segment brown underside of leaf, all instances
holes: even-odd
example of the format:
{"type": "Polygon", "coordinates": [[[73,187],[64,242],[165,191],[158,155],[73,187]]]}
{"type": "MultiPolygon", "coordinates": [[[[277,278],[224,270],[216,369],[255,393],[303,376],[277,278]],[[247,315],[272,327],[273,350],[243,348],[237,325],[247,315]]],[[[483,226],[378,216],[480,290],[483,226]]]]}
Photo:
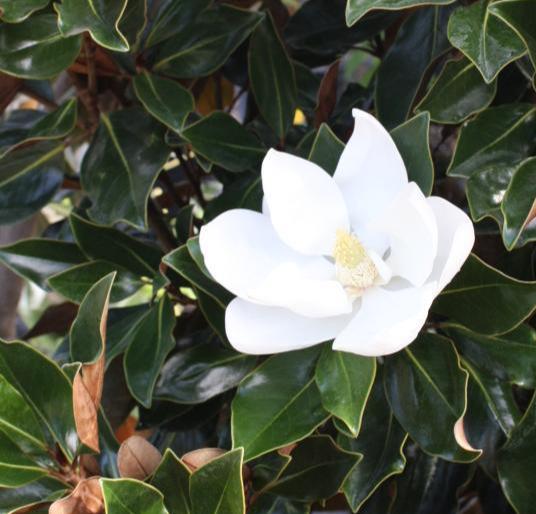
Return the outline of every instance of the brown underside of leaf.
{"type": "Polygon", "coordinates": [[[71,494],[61,499],[54,502],[50,507],[49,514],[100,514],[104,512],[104,504],[101,486],[100,487],[99,476],[80,481],[71,494]]]}

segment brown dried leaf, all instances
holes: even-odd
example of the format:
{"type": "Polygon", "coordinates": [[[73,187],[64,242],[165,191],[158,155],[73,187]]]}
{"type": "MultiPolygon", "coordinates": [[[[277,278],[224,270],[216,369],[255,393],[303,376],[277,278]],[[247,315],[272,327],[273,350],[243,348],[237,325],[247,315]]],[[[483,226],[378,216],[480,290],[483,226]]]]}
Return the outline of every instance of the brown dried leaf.
{"type": "Polygon", "coordinates": [[[61,499],[54,502],[49,509],[49,514],[102,514],[104,511],[104,504],[101,486],[100,487],[99,477],[93,477],[88,479],[80,481],[71,494],[61,499]]]}
{"type": "Polygon", "coordinates": [[[318,128],[322,123],[327,122],[335,107],[337,99],[337,85],[340,61],[335,61],[329,68],[322,79],[319,89],[317,99],[317,104],[315,112],[315,127],[318,128]]]}
{"type": "Polygon", "coordinates": [[[117,461],[120,475],[124,478],[131,478],[140,480],[144,480],[147,476],[151,475],[158,466],[162,458],[161,452],[141,436],[134,435],[122,443],[118,452],[117,461]]]}

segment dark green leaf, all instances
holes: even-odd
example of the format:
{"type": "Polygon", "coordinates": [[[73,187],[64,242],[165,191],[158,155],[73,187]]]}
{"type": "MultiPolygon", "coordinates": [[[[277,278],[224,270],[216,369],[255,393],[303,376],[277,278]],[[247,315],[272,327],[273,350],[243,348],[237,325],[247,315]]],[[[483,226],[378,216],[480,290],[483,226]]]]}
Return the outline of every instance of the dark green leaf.
{"type": "Polygon", "coordinates": [[[501,70],[510,62],[520,57],[525,51],[523,43],[513,30],[498,18],[490,14],[488,7],[491,0],[480,0],[474,4],[461,7],[452,14],[448,26],[448,37],[453,46],[457,47],[475,64],[485,80],[489,83],[493,81],[501,70]]]}
{"type": "Polygon", "coordinates": [[[190,471],[170,449],[167,449],[158,467],[155,471],[151,480],[151,484],[159,490],[164,496],[164,503],[170,514],[191,514],[191,508],[189,490],[190,471]]]}
{"type": "Polygon", "coordinates": [[[4,22],[11,23],[18,23],[24,20],[34,12],[47,6],[50,0],[0,0],[0,17],[4,22]]]}
{"type": "Polygon", "coordinates": [[[235,352],[209,343],[204,343],[180,352],[167,361],[162,370],[155,394],[159,398],[175,401],[184,404],[202,403],[213,397],[237,386],[244,377],[253,367],[256,361],[255,357],[235,352]]]}
{"type": "Polygon", "coordinates": [[[511,165],[520,161],[529,154],[534,145],[536,134],[536,110],[531,104],[507,104],[485,110],[474,119],[465,124],[462,128],[452,161],[449,166],[448,175],[467,177],[491,165],[506,164],[511,165]]]}
{"type": "Polygon", "coordinates": [[[18,390],[35,411],[37,415],[46,426],[67,457],[72,459],[76,450],[77,440],[71,402],[72,390],[70,381],[61,369],[52,361],[25,343],[19,342],[5,342],[0,339],[0,372],[10,384],[18,390]]]}
{"type": "Polygon", "coordinates": [[[327,414],[322,407],[321,397],[314,379],[314,371],[319,349],[314,347],[308,349],[272,356],[264,362],[241,382],[232,404],[232,423],[233,443],[235,447],[244,446],[246,461],[304,438],[327,418],[327,414]]]}
{"type": "Polygon", "coordinates": [[[169,150],[164,141],[164,129],[159,123],[140,109],[127,109],[109,114],[102,114],[99,127],[82,163],[81,178],[84,189],[94,203],[88,212],[93,220],[101,224],[111,224],[117,221],[123,220],[143,230],[147,228],[147,202],[150,192],[158,174],[169,156],[169,150]]]}
{"type": "Polygon", "coordinates": [[[192,514],[245,514],[245,503],[242,476],[243,449],[239,448],[211,461],[195,471],[191,476],[190,483],[190,492],[192,504],[192,514]]]}
{"type": "Polygon", "coordinates": [[[501,334],[513,329],[531,314],[536,307],[536,282],[521,281],[508,276],[486,264],[475,255],[471,255],[463,266],[461,270],[434,303],[432,307],[433,311],[447,316],[476,332],[489,335],[501,334]]]}
{"type": "Polygon", "coordinates": [[[339,434],[338,441],[344,449],[363,455],[363,457],[351,471],[343,485],[343,491],[353,512],[357,512],[366,500],[371,497],[381,484],[391,476],[401,473],[404,469],[406,460],[402,450],[406,440],[407,436],[394,417],[389,405],[386,399],[381,380],[377,380],[373,388],[366,408],[362,428],[357,438],[350,438],[339,434]]]}
{"type": "Polygon", "coordinates": [[[0,487],[19,487],[32,481],[43,477],[46,473],[45,469],[39,467],[32,459],[22,452],[20,447],[2,431],[0,431],[0,487]]]}
{"type": "Polygon", "coordinates": [[[134,89],[137,96],[144,106],[153,116],[173,130],[180,132],[185,122],[187,115],[194,110],[194,99],[190,92],[180,84],[175,81],[144,72],[145,73],[135,76],[133,83],[134,89]]]}
{"type": "Polygon", "coordinates": [[[263,117],[276,133],[280,139],[284,138],[293,120],[297,94],[294,70],[281,40],[276,29],[272,17],[269,13],[257,27],[250,40],[249,53],[249,74],[251,85],[251,89],[255,97],[256,102],[263,117]]]}
{"type": "Polygon", "coordinates": [[[151,277],[158,273],[159,266],[162,254],[156,247],[144,243],[114,228],[98,225],[74,213],[69,218],[72,231],[78,245],[87,256],[93,259],[101,259],[117,265],[138,275],[151,277]]]}
{"type": "Polygon", "coordinates": [[[248,509],[248,514],[310,514],[310,504],[297,501],[293,501],[285,498],[267,493],[268,494],[262,494],[248,509]]]}
{"type": "Polygon", "coordinates": [[[417,183],[425,196],[431,195],[434,179],[434,166],[430,150],[429,136],[430,122],[430,115],[427,113],[421,113],[395,128],[391,133],[393,139],[403,159],[408,175],[408,179],[417,183]]]}
{"type": "Polygon", "coordinates": [[[153,391],[161,367],[168,353],[173,349],[175,342],[173,335],[173,331],[175,324],[175,315],[170,301],[166,294],[144,317],[142,321],[136,326],[136,331],[125,355],[124,366],[127,383],[132,395],[143,405],[148,408],[151,404],[153,391]]]}
{"type": "Polygon", "coordinates": [[[201,16],[168,39],[157,49],[153,70],[178,78],[194,78],[208,75],[217,69],[227,60],[229,56],[248,36],[262,19],[262,14],[234,8],[226,5],[218,5],[204,12],[201,16]]]}
{"type": "Polygon", "coordinates": [[[41,238],[30,238],[32,239],[21,240],[13,244],[0,248],[0,260],[13,271],[22,277],[35,283],[45,289],[47,279],[51,276],[67,269],[75,264],[79,264],[85,261],[85,257],[75,244],[67,242],[41,238]]]}
{"type": "Polygon", "coordinates": [[[19,488],[4,488],[0,489],[0,514],[7,514],[12,513],[18,509],[24,507],[28,507],[48,501],[52,501],[60,497],[67,488],[66,484],[55,479],[45,477],[38,480],[33,481],[19,488]]]}
{"type": "Polygon", "coordinates": [[[127,39],[118,29],[119,22],[127,6],[127,0],[62,0],[61,4],[55,2],[54,7],[58,14],[58,25],[61,32],[64,36],[70,36],[89,31],[93,39],[100,45],[111,50],[119,52],[125,52],[129,50],[129,45],[127,39]]]}
{"type": "Polygon", "coordinates": [[[497,468],[502,488],[509,501],[519,514],[529,514],[533,511],[534,503],[534,485],[531,471],[536,465],[536,397],[533,398],[519,425],[515,428],[506,444],[499,452],[497,458],[497,468]]]}
{"type": "Polygon", "coordinates": [[[504,216],[503,239],[507,248],[511,249],[516,246],[521,246],[536,239],[536,225],[533,221],[536,216],[536,158],[530,158],[521,163],[514,173],[511,181],[502,201],[501,210],[504,216]]]}
{"type": "Polygon", "coordinates": [[[353,25],[369,11],[378,9],[383,10],[401,10],[421,5],[431,5],[429,4],[439,5],[451,4],[453,0],[347,0],[346,17],[346,21],[349,26],[353,25]]]}
{"type": "Polygon", "coordinates": [[[105,329],[111,290],[115,276],[115,272],[107,275],[94,284],[84,298],[80,305],[77,316],[71,327],[70,334],[70,353],[72,361],[78,361],[84,363],[94,363],[102,356],[105,344],[105,329]]]}
{"type": "Polygon", "coordinates": [[[328,435],[311,436],[298,445],[292,452],[292,459],[274,483],[269,486],[269,492],[300,501],[312,502],[327,499],[333,496],[338,492],[344,481],[361,456],[355,453],[346,452],[338,447],[328,435]]]}
{"type": "Polygon", "coordinates": [[[474,114],[486,108],[492,101],[495,96],[497,87],[496,81],[487,84],[473,63],[467,59],[449,60],[427,94],[419,104],[416,109],[420,111],[428,111],[432,120],[437,123],[459,123],[474,114]]]}
{"type": "Polygon", "coordinates": [[[142,282],[136,277],[129,272],[115,265],[105,261],[100,260],[96,260],[71,267],[50,277],[47,282],[50,287],[66,298],[76,303],[80,303],[91,287],[99,280],[105,276],[113,272],[117,272],[116,279],[112,288],[110,302],[117,302],[132,295],[142,287],[142,282]]]}
{"type": "Polygon", "coordinates": [[[465,414],[468,373],[460,367],[459,358],[451,341],[444,337],[432,334],[425,334],[418,337],[414,343],[400,352],[386,359],[384,378],[387,398],[395,416],[402,426],[422,449],[428,453],[452,461],[469,462],[479,457],[479,452],[469,452],[458,446],[454,436],[454,425],[465,414]]]}
{"type": "MultiPolygon", "coordinates": [[[[411,15],[404,23],[398,33],[396,39],[383,60],[379,69],[376,84],[376,106],[378,117],[385,126],[390,129],[395,127],[406,120],[410,112],[426,69],[433,60],[449,47],[445,32],[450,8],[429,7],[418,11],[411,15]]],[[[376,1],[375,4],[384,3],[376,1]]]]}
{"type": "Polygon", "coordinates": [[[265,151],[256,137],[231,116],[222,112],[215,112],[182,130],[182,134],[192,145],[195,152],[200,154],[208,160],[225,168],[230,171],[239,172],[256,167],[264,156],[265,151]]]}
{"type": "Polygon", "coordinates": [[[532,0],[501,0],[488,7],[490,11],[508,25],[524,42],[534,66],[536,66],[536,19],[534,15],[534,6],[532,0]]]}
{"type": "Polygon", "coordinates": [[[147,23],[148,0],[128,0],[127,5],[121,18],[118,25],[118,31],[125,37],[128,42],[131,52],[135,51],[139,45],[140,39],[147,23]]]}
{"type": "Polygon", "coordinates": [[[335,171],[341,154],[344,149],[344,145],[337,136],[336,136],[326,123],[322,123],[318,130],[309,153],[308,160],[318,165],[331,175],[333,175],[335,171]]]}
{"type": "Polygon", "coordinates": [[[104,478],[100,480],[107,514],[169,514],[164,505],[163,496],[158,490],[151,486],[138,480],[128,479],[110,479],[104,478]]]}
{"type": "Polygon", "coordinates": [[[13,24],[0,23],[0,70],[15,76],[32,79],[43,79],[53,77],[69,66],[76,58],[80,50],[81,41],[79,37],[62,38],[56,23],[56,16],[52,14],[39,14],[31,17],[21,23],[13,24]]]}
{"type": "Polygon", "coordinates": [[[321,395],[323,405],[326,410],[343,421],[354,436],[358,435],[361,425],[363,412],[370,393],[376,372],[376,359],[332,350],[329,344],[323,349],[315,371],[315,380],[321,395]]]}

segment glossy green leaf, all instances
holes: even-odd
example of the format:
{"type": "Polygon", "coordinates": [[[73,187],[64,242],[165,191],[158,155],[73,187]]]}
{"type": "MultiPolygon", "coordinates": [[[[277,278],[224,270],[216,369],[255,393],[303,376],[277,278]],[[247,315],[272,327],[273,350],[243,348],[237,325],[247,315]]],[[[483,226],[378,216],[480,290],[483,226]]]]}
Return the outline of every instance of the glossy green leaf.
{"type": "Polygon", "coordinates": [[[490,14],[488,8],[491,0],[480,0],[472,4],[458,8],[451,16],[448,26],[448,37],[453,46],[462,51],[476,66],[486,82],[491,83],[502,69],[509,63],[518,58],[525,52],[524,44],[516,34],[499,18],[490,14]]]}
{"type": "Polygon", "coordinates": [[[29,18],[21,23],[13,24],[1,23],[0,28],[0,70],[11,75],[31,79],[45,79],[57,75],[74,61],[80,51],[81,41],[79,37],[62,38],[56,23],[56,17],[52,14],[39,14],[29,18]]]}
{"type": "Polygon", "coordinates": [[[511,249],[516,246],[521,246],[526,243],[536,239],[536,225],[533,220],[536,216],[536,158],[531,158],[526,160],[518,167],[514,173],[501,205],[501,210],[504,217],[503,235],[503,239],[507,248],[511,249]]]}
{"type": "Polygon", "coordinates": [[[457,347],[461,350],[464,359],[488,374],[504,382],[514,383],[521,387],[528,388],[534,388],[536,384],[536,331],[532,327],[523,324],[511,332],[498,336],[486,336],[472,332],[462,327],[457,326],[449,327],[448,332],[455,342],[457,347]]]}
{"type": "Polygon", "coordinates": [[[80,303],[93,285],[99,280],[105,276],[113,272],[117,272],[116,279],[112,288],[110,302],[117,302],[134,294],[143,285],[141,281],[129,272],[115,265],[105,261],[98,260],[80,264],[69,268],[48,278],[47,282],[50,287],[66,298],[76,303],[80,303]]]}
{"type": "Polygon", "coordinates": [[[333,132],[327,124],[322,123],[318,130],[309,153],[308,160],[318,165],[332,176],[336,169],[340,157],[344,148],[344,144],[333,132]]]}
{"type": "Polygon", "coordinates": [[[426,112],[417,115],[392,130],[391,135],[403,159],[408,175],[408,179],[417,183],[425,196],[431,195],[434,179],[434,166],[430,150],[429,134],[430,126],[430,115],[426,112]]]}
{"type": "Polygon", "coordinates": [[[164,143],[163,128],[159,123],[140,109],[127,109],[115,112],[110,115],[101,114],[101,122],[82,163],[81,176],[82,185],[92,201],[92,206],[88,211],[91,218],[99,224],[111,224],[117,221],[123,220],[143,230],[147,228],[147,200],[157,176],[169,155],[169,149],[164,143]]]}
{"type": "Polygon", "coordinates": [[[486,264],[475,255],[471,255],[463,266],[461,270],[434,303],[432,307],[433,311],[444,315],[478,333],[489,335],[501,334],[513,329],[529,316],[536,309],[536,282],[521,281],[508,276],[486,264]]]}
{"type": "Polygon", "coordinates": [[[151,484],[159,490],[164,496],[164,503],[170,514],[191,514],[191,505],[189,493],[189,489],[190,471],[174,453],[171,449],[167,449],[158,467],[155,471],[151,480],[151,484]]]}
{"type": "Polygon", "coordinates": [[[134,90],[138,98],[149,113],[173,130],[180,132],[184,125],[187,115],[194,110],[194,99],[190,92],[179,83],[175,81],[145,72],[136,76],[133,82],[134,90]]]}
{"type": "Polygon", "coordinates": [[[319,349],[314,347],[308,349],[272,356],[264,362],[241,382],[232,404],[232,430],[234,447],[244,446],[245,460],[249,460],[304,438],[327,418],[327,414],[322,407],[321,397],[314,379],[314,371],[319,349]]]}
{"type": "Polygon", "coordinates": [[[361,455],[345,451],[338,447],[330,437],[325,435],[308,437],[292,451],[292,459],[274,483],[269,486],[269,492],[296,500],[310,502],[328,499],[337,493],[351,470],[359,462],[361,455]]]}
{"type": "Polygon", "coordinates": [[[10,514],[23,507],[30,507],[48,501],[52,501],[63,495],[63,493],[67,488],[66,484],[50,477],[45,477],[40,479],[33,481],[19,488],[0,488],[0,514],[10,514]]]}
{"type": "Polygon", "coordinates": [[[243,451],[241,447],[223,455],[211,461],[198,469],[191,475],[190,484],[190,492],[192,504],[192,514],[245,514],[245,501],[242,480],[242,471],[243,451]]]}
{"type": "Polygon", "coordinates": [[[195,151],[210,161],[231,171],[239,172],[256,167],[264,156],[265,151],[256,137],[231,116],[222,112],[215,112],[186,128],[182,132],[183,137],[189,141],[195,151]]]}
{"type": "Polygon", "coordinates": [[[448,175],[467,177],[491,165],[506,164],[510,165],[520,161],[529,154],[533,146],[536,135],[536,111],[531,104],[508,104],[487,109],[481,113],[474,119],[465,124],[462,128],[454,154],[448,170],[448,175]]]}
{"type": "Polygon", "coordinates": [[[418,337],[414,343],[400,352],[386,359],[384,380],[387,398],[397,420],[419,446],[429,454],[439,456],[450,461],[467,462],[474,460],[479,456],[479,452],[469,452],[458,446],[454,436],[454,425],[465,414],[468,373],[460,367],[459,358],[451,341],[444,337],[432,334],[425,334],[418,337]]]}
{"type": "Polygon", "coordinates": [[[18,23],[29,17],[34,12],[47,6],[50,0],[0,0],[0,11],[1,13],[0,17],[4,22],[11,23],[18,23]]]}
{"type": "MultiPolygon", "coordinates": [[[[76,100],[71,99],[50,114],[37,117],[35,123],[21,127],[17,129],[15,138],[12,138],[6,146],[0,144],[0,157],[17,146],[32,141],[63,138],[67,135],[74,129],[77,117],[77,107],[76,100]]],[[[41,145],[41,149],[47,148],[41,145]]],[[[44,154],[47,151],[42,150],[44,154]]]]}
{"type": "Polygon", "coordinates": [[[112,285],[115,277],[115,272],[107,275],[94,284],[85,296],[80,305],[77,316],[71,327],[70,334],[70,353],[72,361],[78,361],[84,363],[93,363],[97,361],[104,351],[105,341],[105,332],[106,320],[112,285]]]}
{"type": "Polygon", "coordinates": [[[208,75],[217,69],[227,60],[229,56],[248,36],[262,19],[262,14],[235,8],[225,5],[219,5],[207,10],[193,22],[189,24],[158,47],[153,68],[160,73],[179,78],[192,78],[208,75]]]}
{"type": "Polygon", "coordinates": [[[128,479],[112,479],[102,478],[101,483],[106,513],[107,514],[168,514],[168,510],[164,506],[163,496],[158,490],[151,486],[138,480],[128,479]]]}
{"type": "Polygon", "coordinates": [[[381,10],[401,10],[422,5],[443,5],[452,3],[454,0],[369,0],[347,0],[346,15],[346,21],[349,27],[359,21],[367,12],[378,9],[381,10]]]}
{"type": "Polygon", "coordinates": [[[332,350],[330,345],[325,345],[323,349],[315,371],[315,380],[321,395],[323,405],[326,410],[344,422],[352,434],[356,437],[359,432],[366,403],[369,396],[376,372],[376,359],[332,350]]]}
{"type": "Polygon", "coordinates": [[[98,225],[72,212],[69,220],[72,231],[78,245],[87,256],[92,259],[101,259],[117,265],[137,275],[151,277],[158,273],[159,266],[162,254],[158,248],[142,242],[138,239],[130,236],[114,228],[98,225]]]}
{"type": "Polygon", "coordinates": [[[122,16],[119,21],[118,30],[124,36],[128,43],[131,52],[135,52],[138,48],[140,40],[148,21],[148,0],[128,0],[127,4],[122,16]]]}
{"type": "Polygon", "coordinates": [[[213,2],[210,0],[162,0],[159,4],[159,9],[151,21],[150,28],[145,41],[145,46],[150,47],[179,33],[194,22],[194,20],[213,2]]]}
{"type": "Polygon", "coordinates": [[[255,499],[255,501],[248,509],[248,514],[264,514],[268,513],[273,514],[310,514],[311,510],[309,504],[304,502],[293,501],[283,497],[266,493],[255,499]]]}
{"type": "Polygon", "coordinates": [[[41,478],[46,474],[46,470],[42,468],[28,456],[22,452],[20,447],[2,431],[0,431],[0,487],[19,487],[32,481],[41,478]]]}
{"type": "Polygon", "coordinates": [[[449,60],[429,91],[419,104],[416,109],[420,111],[429,111],[432,122],[441,123],[459,123],[474,114],[486,108],[492,101],[495,96],[497,87],[496,81],[487,84],[473,63],[467,59],[449,60]]]}
{"type": "Polygon", "coordinates": [[[497,469],[501,486],[508,500],[519,514],[529,514],[533,511],[534,503],[534,485],[531,479],[531,471],[536,464],[536,397],[533,398],[519,425],[515,428],[506,444],[499,452],[497,458],[497,469]]]}
{"type": "Polygon", "coordinates": [[[86,258],[75,244],[67,242],[41,238],[31,238],[22,240],[7,246],[0,247],[0,261],[20,276],[46,289],[46,281],[51,276],[67,269],[74,265],[84,262],[86,258]]]}
{"type": "Polygon", "coordinates": [[[413,13],[404,23],[398,32],[396,39],[383,59],[378,71],[376,83],[376,111],[379,119],[389,130],[402,123],[407,119],[422,81],[424,73],[431,62],[448,48],[448,42],[445,32],[450,9],[434,7],[429,7],[413,13]],[[396,83],[396,94],[392,91],[396,83]]]}
{"type": "Polygon", "coordinates": [[[72,459],[76,450],[77,440],[71,401],[72,391],[71,384],[68,378],[57,364],[25,343],[19,342],[5,342],[0,340],[0,372],[10,384],[18,390],[35,411],[38,416],[47,428],[67,457],[72,459]]]}
{"type": "Polygon", "coordinates": [[[183,404],[192,404],[205,402],[213,397],[237,386],[247,373],[251,371],[256,362],[256,357],[235,352],[210,343],[200,344],[176,354],[168,360],[162,369],[155,393],[158,398],[174,401],[183,404]]]}
{"type": "Polygon", "coordinates": [[[275,27],[272,17],[269,13],[255,30],[250,41],[248,60],[250,82],[252,91],[260,111],[263,117],[276,133],[280,139],[284,138],[293,120],[297,94],[295,77],[293,67],[275,27]]]}
{"type": "Polygon", "coordinates": [[[144,317],[142,321],[137,325],[135,334],[125,354],[124,366],[127,383],[132,395],[144,406],[148,408],[151,404],[153,391],[156,380],[166,356],[175,346],[173,331],[175,324],[175,317],[172,305],[166,294],[144,317]]]}
{"type": "Polygon", "coordinates": [[[489,10],[514,30],[523,41],[527,49],[533,64],[536,66],[536,19],[534,15],[534,6],[532,0],[502,0],[489,5],[489,10]]]}
{"type": "Polygon", "coordinates": [[[61,4],[55,2],[54,7],[58,14],[58,26],[63,36],[71,36],[88,31],[93,39],[101,46],[117,52],[125,52],[129,50],[129,44],[125,37],[118,29],[119,22],[127,6],[127,0],[62,0],[61,4]]]}
{"type": "Polygon", "coordinates": [[[377,380],[373,388],[366,408],[362,428],[357,438],[352,438],[339,434],[338,441],[342,447],[348,450],[362,455],[362,459],[351,471],[344,483],[342,489],[353,512],[357,512],[367,499],[371,497],[381,484],[390,477],[403,472],[406,462],[403,449],[407,436],[395,418],[386,399],[381,380],[377,380]]]}

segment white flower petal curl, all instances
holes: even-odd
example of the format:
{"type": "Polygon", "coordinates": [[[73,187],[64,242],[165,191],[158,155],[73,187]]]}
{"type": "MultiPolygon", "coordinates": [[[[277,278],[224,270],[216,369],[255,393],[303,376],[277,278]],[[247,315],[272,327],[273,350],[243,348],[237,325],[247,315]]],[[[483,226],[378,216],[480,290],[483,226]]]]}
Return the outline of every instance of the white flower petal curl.
{"type": "Polygon", "coordinates": [[[349,213],[352,227],[356,230],[360,227],[366,226],[368,222],[376,218],[391,202],[400,189],[404,187],[408,181],[406,169],[401,156],[392,138],[378,120],[371,115],[358,109],[354,109],[355,126],[354,131],[343,152],[339,161],[333,178],[343,193],[349,213]]]}
{"type": "Polygon", "coordinates": [[[438,292],[442,290],[452,279],[460,269],[472,250],[475,240],[475,235],[472,221],[463,210],[442,198],[433,196],[426,199],[434,212],[438,229],[438,249],[430,279],[436,281],[438,285],[438,292]]]}
{"type": "Polygon", "coordinates": [[[438,228],[433,209],[417,185],[412,181],[404,187],[374,225],[380,231],[388,235],[390,242],[390,254],[386,261],[392,270],[393,275],[402,277],[408,280],[415,286],[422,286],[428,279],[432,271],[438,248],[438,228]]]}
{"type": "Polygon", "coordinates": [[[428,312],[437,290],[437,285],[433,282],[419,288],[409,287],[396,290],[391,290],[378,287],[367,290],[362,297],[360,309],[350,322],[337,336],[333,345],[334,350],[344,351],[366,356],[379,356],[395,353],[411,343],[415,339],[426,320],[428,312]]]}
{"type": "Polygon", "coordinates": [[[326,318],[310,318],[298,315],[284,308],[258,305],[236,297],[228,306],[225,315],[226,335],[233,346],[238,352],[261,355],[296,350],[317,344],[334,338],[350,321],[352,314],[326,318]]]}
{"type": "Polygon", "coordinates": [[[334,249],[336,229],[348,230],[349,226],[348,214],[342,193],[332,178],[317,165],[304,159],[271,149],[264,158],[262,166],[262,182],[267,208],[276,231],[285,243],[301,253],[311,255],[330,255],[334,249]]]}

